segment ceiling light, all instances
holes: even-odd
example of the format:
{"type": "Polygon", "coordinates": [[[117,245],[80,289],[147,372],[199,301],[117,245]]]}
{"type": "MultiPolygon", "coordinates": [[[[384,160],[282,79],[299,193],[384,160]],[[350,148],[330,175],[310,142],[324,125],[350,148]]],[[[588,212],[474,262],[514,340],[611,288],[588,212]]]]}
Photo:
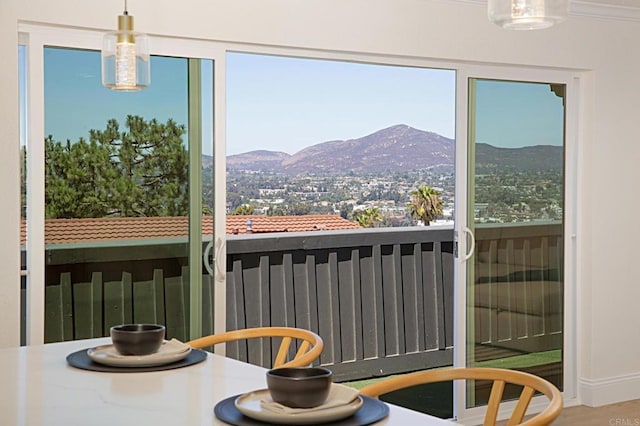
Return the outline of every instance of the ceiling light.
{"type": "Polygon", "coordinates": [[[541,29],[550,27],[565,20],[568,14],[568,0],[488,0],[488,16],[490,21],[503,28],[520,30],[541,29]]]}
{"type": "Polygon", "coordinates": [[[126,0],[123,14],[118,16],[118,30],[104,34],[102,54],[102,84],[106,87],[118,91],[136,91],[146,88],[150,83],[150,60],[147,34],[134,32],[133,17],[127,13],[127,4],[126,0]]]}

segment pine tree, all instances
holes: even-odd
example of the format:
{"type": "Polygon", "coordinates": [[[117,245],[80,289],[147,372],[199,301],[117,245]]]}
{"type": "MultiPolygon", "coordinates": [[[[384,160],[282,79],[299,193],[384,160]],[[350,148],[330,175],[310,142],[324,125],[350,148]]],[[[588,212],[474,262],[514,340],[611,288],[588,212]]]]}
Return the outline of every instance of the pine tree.
{"type": "Polygon", "coordinates": [[[186,133],[184,127],[170,120],[162,124],[153,119],[148,122],[138,116],[127,116],[125,131],[120,131],[118,122],[114,119],[109,120],[104,130],[90,130],[89,143],[81,137],[75,144],[68,141],[64,146],[49,136],[46,140],[46,218],[69,218],[119,216],[182,216],[188,213],[188,156],[181,137],[186,133]]]}

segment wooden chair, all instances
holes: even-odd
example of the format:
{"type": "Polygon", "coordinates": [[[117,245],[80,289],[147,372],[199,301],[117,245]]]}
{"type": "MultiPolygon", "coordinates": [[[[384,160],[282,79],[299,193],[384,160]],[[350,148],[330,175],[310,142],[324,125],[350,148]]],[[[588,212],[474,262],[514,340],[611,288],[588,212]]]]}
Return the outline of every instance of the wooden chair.
{"type": "Polygon", "coordinates": [[[276,357],[273,364],[273,368],[286,367],[295,367],[308,366],[320,356],[323,348],[323,342],[320,336],[308,330],[298,328],[284,327],[261,327],[236,330],[210,335],[187,342],[191,347],[202,349],[218,344],[246,339],[261,338],[271,338],[275,337],[282,338],[276,357]],[[286,361],[290,346],[294,339],[302,340],[293,359],[286,361]]]}
{"type": "Polygon", "coordinates": [[[553,384],[542,378],[528,373],[512,370],[493,368],[448,368],[442,369],[423,371],[393,377],[364,387],[360,390],[361,394],[376,398],[380,395],[397,390],[421,384],[464,379],[487,380],[493,382],[483,426],[496,425],[497,416],[505,385],[509,383],[524,386],[521,394],[508,422],[508,426],[516,425],[537,426],[548,425],[558,417],[563,407],[563,401],[561,393],[553,384]],[[536,391],[541,392],[551,401],[545,410],[524,422],[522,421],[532,397],[536,391]]]}

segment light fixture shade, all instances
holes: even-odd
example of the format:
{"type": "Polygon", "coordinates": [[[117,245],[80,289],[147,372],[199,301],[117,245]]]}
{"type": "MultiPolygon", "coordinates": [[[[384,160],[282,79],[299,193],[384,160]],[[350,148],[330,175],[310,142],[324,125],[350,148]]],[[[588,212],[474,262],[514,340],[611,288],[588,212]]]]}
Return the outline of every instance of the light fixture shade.
{"type": "Polygon", "coordinates": [[[527,30],[534,29],[543,29],[565,20],[568,14],[568,0],[488,0],[488,16],[490,21],[504,28],[509,29],[527,30]]]}
{"type": "Polygon", "coordinates": [[[102,60],[102,84],[108,88],[119,91],[136,91],[146,88],[150,83],[150,61],[148,37],[144,34],[133,31],[133,16],[126,14],[118,16],[118,31],[105,34],[103,39],[102,60]]]}

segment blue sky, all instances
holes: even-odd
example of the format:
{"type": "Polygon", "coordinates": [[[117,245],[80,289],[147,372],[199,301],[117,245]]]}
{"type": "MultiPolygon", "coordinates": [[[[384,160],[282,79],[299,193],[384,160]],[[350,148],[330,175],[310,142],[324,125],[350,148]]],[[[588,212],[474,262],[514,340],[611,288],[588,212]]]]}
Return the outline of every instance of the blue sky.
{"type": "Polygon", "coordinates": [[[516,147],[538,145],[562,145],[563,141],[564,117],[564,108],[561,99],[551,92],[549,84],[542,84],[487,80],[478,80],[476,88],[476,142],[484,142],[499,147],[516,147]]]}
{"type": "Polygon", "coordinates": [[[109,118],[117,119],[122,129],[127,115],[139,115],[147,119],[155,118],[164,123],[169,117],[181,124],[187,124],[187,60],[178,58],[153,57],[151,64],[151,84],[149,88],[138,92],[117,92],[104,88],[101,84],[101,61],[100,52],[53,48],[47,48],[44,55],[45,79],[45,136],[52,134],[55,140],[65,141],[69,139],[74,143],[80,136],[88,139],[89,129],[104,129],[109,118]]]}
{"type": "MultiPolygon", "coordinates": [[[[396,124],[404,124],[453,138],[455,130],[455,71],[233,53],[227,54],[227,154],[234,154],[260,149],[294,153],[310,145],[326,141],[358,138],[396,124]]],[[[187,60],[180,58],[152,57],[150,87],[140,92],[120,93],[101,87],[100,52],[50,48],[45,50],[45,135],[52,134],[56,140],[87,138],[90,129],[104,129],[107,119],[116,118],[122,125],[127,114],[135,114],[163,122],[170,118],[187,125],[187,60]]],[[[482,80],[477,84],[477,141],[504,147],[562,143],[562,103],[545,84],[528,84],[482,80]]],[[[212,117],[212,61],[203,61],[203,117],[212,117]]],[[[203,132],[206,141],[211,141],[211,120],[205,120],[203,132]]],[[[210,155],[212,145],[204,143],[203,152],[210,155]]]]}
{"type": "Polygon", "coordinates": [[[395,124],[405,124],[419,129],[432,131],[450,138],[454,138],[455,100],[455,72],[448,70],[439,70],[269,56],[231,53],[227,55],[227,151],[232,154],[257,149],[282,151],[292,154],[309,145],[331,140],[343,140],[361,137],[395,124]]]}

